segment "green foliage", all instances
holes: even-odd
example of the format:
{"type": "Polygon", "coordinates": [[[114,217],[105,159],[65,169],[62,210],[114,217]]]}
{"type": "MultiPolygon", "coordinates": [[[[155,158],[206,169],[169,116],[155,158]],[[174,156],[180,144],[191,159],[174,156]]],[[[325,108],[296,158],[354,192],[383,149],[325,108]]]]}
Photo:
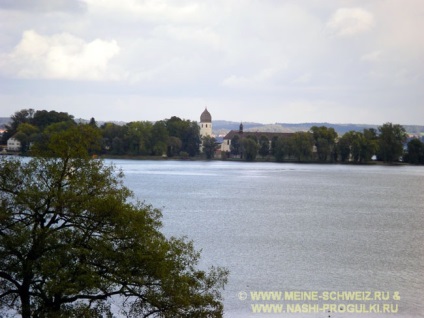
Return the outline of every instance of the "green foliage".
{"type": "Polygon", "coordinates": [[[133,155],[150,155],[153,151],[151,143],[151,135],[153,126],[151,122],[145,121],[138,121],[136,122],[132,122],[127,124],[127,129],[125,138],[128,144],[128,152],[133,155]]]}
{"type": "Polygon", "coordinates": [[[342,162],[346,162],[349,161],[350,157],[351,149],[350,151],[351,143],[350,133],[345,133],[339,140],[337,144],[338,153],[342,162]]]}
{"type": "Polygon", "coordinates": [[[151,142],[153,146],[152,153],[152,154],[157,156],[160,155],[166,154],[167,148],[167,143],[169,136],[166,126],[166,123],[163,121],[157,121],[153,126],[151,136],[152,136],[152,140],[151,142]]]}
{"type": "MultiPolygon", "coordinates": [[[[83,124],[81,125],[72,125],[63,130],[59,129],[55,130],[46,129],[46,133],[47,137],[40,142],[35,142],[30,152],[32,155],[46,157],[56,157],[65,158],[69,157],[74,158],[88,158],[92,155],[97,153],[100,150],[101,138],[100,132],[95,128],[87,124],[83,124]]],[[[55,124],[55,126],[63,126],[60,124],[55,124]]]]}
{"type": "Polygon", "coordinates": [[[188,120],[183,120],[175,116],[166,121],[166,125],[168,132],[168,136],[179,138],[181,141],[181,150],[187,152],[191,156],[195,156],[199,154],[200,147],[201,143],[200,136],[200,128],[196,122],[192,122],[188,120]]]}
{"type": "Polygon", "coordinates": [[[263,158],[269,155],[270,153],[270,142],[268,138],[266,136],[262,135],[259,139],[259,148],[258,152],[263,158]]]}
{"type": "Polygon", "coordinates": [[[292,152],[293,152],[293,142],[292,138],[286,138],[280,137],[275,141],[274,154],[276,161],[281,162],[287,157],[290,157],[292,152]]]}
{"type": "Polygon", "coordinates": [[[27,123],[23,123],[19,125],[17,131],[25,134],[29,137],[39,132],[39,129],[35,126],[31,124],[27,123]]]}
{"type": "Polygon", "coordinates": [[[277,142],[277,140],[280,138],[276,136],[274,136],[271,141],[271,147],[270,151],[271,155],[274,155],[275,157],[275,153],[277,142]]]}
{"type": "Polygon", "coordinates": [[[66,122],[71,122],[75,121],[73,116],[63,112],[40,110],[42,111],[37,111],[35,112],[33,117],[30,122],[32,124],[40,129],[40,131],[44,130],[47,127],[55,123],[66,122]]]}
{"type": "Polygon", "coordinates": [[[66,122],[73,123],[73,116],[69,115],[66,113],[59,113],[55,111],[35,111],[32,109],[24,109],[11,116],[11,123],[6,126],[6,132],[3,137],[3,142],[6,143],[9,138],[13,136],[18,132],[25,134],[26,138],[21,134],[20,138],[25,140],[23,141],[24,145],[22,150],[25,152],[28,150],[30,142],[42,139],[37,134],[43,132],[48,127],[56,123],[66,122]]]}
{"type": "Polygon", "coordinates": [[[401,125],[389,123],[386,123],[378,127],[379,135],[379,157],[385,162],[391,163],[399,160],[403,153],[403,144],[406,140],[406,133],[405,129],[401,125]]]}
{"type": "Polygon", "coordinates": [[[188,153],[184,151],[180,151],[179,156],[181,159],[187,159],[189,158],[189,154],[188,153]]]}
{"type": "Polygon", "coordinates": [[[315,144],[317,150],[318,160],[323,161],[332,160],[334,157],[335,143],[337,138],[337,134],[333,128],[328,128],[324,126],[318,127],[314,126],[309,130],[312,132],[315,144]]]}
{"type": "Polygon", "coordinates": [[[307,132],[297,132],[293,134],[292,139],[292,153],[295,158],[300,162],[309,161],[312,159],[312,152],[314,144],[314,139],[311,133],[307,132]]]}
{"type": "Polygon", "coordinates": [[[112,123],[106,123],[100,127],[101,132],[103,137],[102,140],[102,153],[109,153],[115,155],[121,155],[125,153],[124,140],[128,127],[119,125],[112,123]]]}
{"type": "Polygon", "coordinates": [[[418,139],[414,138],[414,139],[410,140],[407,145],[407,153],[405,157],[406,161],[413,164],[424,164],[424,143],[422,142],[418,139]]]}
{"type": "Polygon", "coordinates": [[[231,140],[230,150],[231,154],[237,156],[241,154],[242,148],[240,137],[239,135],[234,135],[234,136],[231,140]]]}
{"type": "Polygon", "coordinates": [[[361,163],[366,162],[371,160],[372,156],[377,153],[378,145],[378,139],[377,134],[375,129],[364,129],[363,133],[355,131],[350,131],[346,133],[339,139],[337,148],[342,162],[351,161],[357,163],[361,163]]]}
{"type": "Polygon", "coordinates": [[[15,113],[15,114],[11,116],[11,122],[7,125],[5,126],[6,130],[3,135],[2,138],[2,144],[6,144],[8,139],[12,137],[17,133],[19,125],[26,123],[30,123],[31,120],[34,114],[34,110],[32,109],[23,109],[23,110],[16,112],[15,113]]]}
{"type": "Polygon", "coordinates": [[[253,161],[255,160],[258,153],[258,151],[259,147],[257,142],[252,138],[244,138],[243,140],[242,138],[243,155],[246,161],[253,161]]]}
{"type": "Polygon", "coordinates": [[[207,159],[211,159],[214,157],[215,153],[216,150],[219,149],[219,143],[217,143],[216,139],[210,136],[206,136],[204,137],[203,138],[203,142],[202,144],[203,148],[203,152],[206,156],[207,159]]]}
{"type": "Polygon", "coordinates": [[[168,158],[169,157],[173,157],[179,155],[180,152],[182,148],[182,141],[178,138],[173,136],[168,138],[167,151],[168,158]]]}
{"type": "Polygon", "coordinates": [[[102,148],[102,152],[117,155],[127,154],[134,155],[147,155],[160,156],[167,154],[170,156],[177,156],[181,150],[192,156],[199,155],[200,141],[200,132],[197,123],[186,120],[182,120],[176,116],[170,119],[153,123],[146,121],[142,121],[132,122],[122,126],[111,123],[105,124],[100,128],[103,136],[102,148]]]}
{"type": "Polygon", "coordinates": [[[90,150],[100,139],[96,129],[89,125],[78,125],[64,131],[57,131],[51,134],[48,144],[33,151],[38,156],[28,161],[11,158],[0,158],[0,309],[19,311],[22,317],[112,317],[108,300],[112,297],[118,297],[122,302],[122,311],[129,317],[221,317],[223,311],[220,292],[226,282],[227,270],[213,267],[208,273],[196,269],[200,255],[186,238],[166,238],[161,232],[161,211],[139,202],[129,203],[133,193],[123,185],[123,175],[112,166],[106,166],[103,161],[90,159],[90,150]]]}
{"type": "Polygon", "coordinates": [[[363,133],[364,137],[364,144],[362,150],[362,160],[365,161],[370,161],[373,156],[377,154],[379,145],[378,144],[378,137],[377,132],[375,129],[371,128],[369,129],[364,129],[363,133]]]}

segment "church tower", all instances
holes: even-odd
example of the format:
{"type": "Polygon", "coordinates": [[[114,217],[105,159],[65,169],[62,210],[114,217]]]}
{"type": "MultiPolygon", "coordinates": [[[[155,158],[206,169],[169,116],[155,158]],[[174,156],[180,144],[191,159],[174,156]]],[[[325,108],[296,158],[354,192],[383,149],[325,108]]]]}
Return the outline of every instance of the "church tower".
{"type": "Polygon", "coordinates": [[[205,109],[201,115],[200,118],[200,124],[199,122],[200,130],[200,135],[201,137],[210,136],[212,135],[212,117],[206,107],[205,109]]]}

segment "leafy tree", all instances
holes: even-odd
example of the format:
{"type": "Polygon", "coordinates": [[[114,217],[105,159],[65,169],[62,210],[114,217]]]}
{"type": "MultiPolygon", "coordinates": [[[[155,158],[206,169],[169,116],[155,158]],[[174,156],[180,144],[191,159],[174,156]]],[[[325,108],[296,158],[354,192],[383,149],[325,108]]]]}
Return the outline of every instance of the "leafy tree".
{"type": "Polygon", "coordinates": [[[378,127],[379,135],[379,157],[385,162],[391,163],[399,160],[403,153],[403,145],[406,140],[406,133],[405,129],[401,125],[389,123],[386,123],[378,127]]]}
{"type": "Polygon", "coordinates": [[[123,185],[123,175],[112,166],[106,166],[103,161],[90,159],[89,148],[93,149],[100,139],[91,125],[81,125],[52,134],[47,145],[38,149],[37,156],[28,161],[11,158],[0,159],[0,307],[3,311],[13,310],[24,318],[37,317],[53,318],[78,317],[112,317],[108,300],[113,297],[122,301],[122,311],[128,317],[221,317],[223,309],[219,290],[226,284],[227,270],[214,268],[207,272],[196,269],[200,254],[194,250],[192,242],[176,238],[167,239],[161,232],[160,211],[141,203],[129,203],[133,193],[123,185]]]}
{"type": "Polygon", "coordinates": [[[50,139],[56,134],[65,132],[69,130],[69,131],[73,132],[77,124],[73,121],[62,122],[54,123],[48,126],[41,132],[33,136],[30,140],[34,143],[31,148],[31,152],[37,151],[38,152],[44,152],[48,151],[48,147],[50,139]]]}
{"type": "Polygon", "coordinates": [[[280,138],[276,136],[274,136],[271,141],[271,147],[270,151],[271,155],[275,156],[275,152],[277,141],[280,138]]]}
{"type": "Polygon", "coordinates": [[[23,109],[23,110],[16,112],[15,113],[15,114],[11,116],[11,122],[5,126],[6,130],[3,135],[2,140],[3,138],[2,143],[5,144],[7,143],[7,140],[17,133],[19,125],[23,124],[24,123],[30,123],[30,122],[34,115],[34,109],[23,109]]]}
{"type": "Polygon", "coordinates": [[[181,140],[182,140],[182,150],[186,152],[192,157],[198,155],[199,153],[200,148],[201,144],[200,133],[200,129],[197,123],[188,121],[188,126],[185,131],[181,140]]]}
{"type": "Polygon", "coordinates": [[[111,153],[114,155],[121,155],[125,154],[124,143],[122,139],[118,137],[114,137],[116,138],[113,138],[111,146],[111,153]]]}
{"type": "Polygon", "coordinates": [[[422,142],[418,139],[414,138],[409,141],[407,145],[407,150],[406,161],[413,164],[424,164],[424,143],[422,142]]]}
{"type": "Polygon", "coordinates": [[[6,125],[6,131],[3,137],[3,141],[6,142],[7,140],[18,132],[20,132],[19,136],[22,141],[22,149],[24,152],[28,150],[30,142],[34,140],[42,140],[43,136],[37,136],[37,133],[41,134],[47,127],[52,125],[52,124],[64,122],[75,124],[73,120],[73,116],[69,115],[66,113],[59,113],[55,111],[48,111],[44,110],[40,111],[34,111],[34,109],[24,109],[11,116],[12,121],[11,121],[10,125],[6,125]]]}
{"type": "Polygon", "coordinates": [[[200,136],[200,128],[196,122],[192,122],[188,120],[183,120],[178,117],[174,116],[169,119],[165,121],[169,136],[178,138],[181,142],[181,150],[187,152],[191,156],[196,156],[199,152],[200,147],[201,143],[200,136]]]}
{"type": "Polygon", "coordinates": [[[125,153],[125,148],[123,140],[125,139],[126,131],[127,133],[128,128],[127,126],[123,126],[112,123],[104,123],[100,128],[103,137],[103,141],[102,146],[104,152],[109,152],[116,155],[125,153]]]}
{"type": "Polygon", "coordinates": [[[203,136],[203,151],[205,154],[207,159],[212,159],[217,149],[219,149],[219,144],[214,137],[209,136],[205,136],[204,138],[203,136]]]}
{"type": "Polygon", "coordinates": [[[342,136],[338,142],[338,149],[340,153],[341,157],[341,161],[344,162],[351,157],[354,163],[359,163],[366,162],[371,160],[372,156],[376,154],[377,150],[378,143],[378,138],[374,129],[364,129],[363,133],[355,131],[350,131],[346,133],[342,136]]]}
{"type": "Polygon", "coordinates": [[[182,136],[186,127],[186,123],[180,118],[176,116],[174,116],[165,121],[169,136],[171,136],[176,137],[181,139],[182,136]]]}
{"type": "Polygon", "coordinates": [[[297,132],[293,134],[292,139],[293,146],[292,147],[293,154],[297,159],[297,160],[301,162],[304,161],[308,161],[312,159],[312,152],[314,144],[314,139],[311,133],[305,132],[297,132]]]}
{"type": "Polygon", "coordinates": [[[89,122],[89,126],[90,125],[96,128],[98,127],[97,124],[97,123],[94,117],[92,117],[89,122]]]}
{"type": "Polygon", "coordinates": [[[247,137],[249,138],[245,138],[242,140],[243,154],[245,160],[249,161],[253,161],[255,160],[258,153],[258,151],[259,147],[257,142],[252,138],[251,138],[247,137]]]}
{"type": "Polygon", "coordinates": [[[39,132],[39,129],[35,126],[31,124],[27,123],[23,123],[19,125],[17,131],[20,132],[24,133],[28,136],[34,135],[35,134],[39,132]]]}
{"type": "Polygon", "coordinates": [[[292,138],[286,138],[280,137],[276,140],[274,154],[276,161],[280,162],[284,161],[285,156],[286,157],[290,157],[292,150],[293,146],[292,145],[292,138]]]}
{"type": "Polygon", "coordinates": [[[155,155],[161,155],[166,154],[167,148],[167,142],[169,137],[165,122],[163,121],[158,121],[153,125],[151,134],[152,138],[151,142],[153,146],[153,150],[152,154],[155,155]]]}
{"type": "Polygon", "coordinates": [[[362,133],[358,132],[354,132],[352,135],[351,144],[351,151],[353,158],[354,162],[358,163],[363,161],[363,150],[365,146],[365,139],[362,133]]]}
{"type": "Polygon", "coordinates": [[[347,132],[340,138],[337,144],[338,152],[340,156],[340,160],[343,162],[345,162],[349,160],[350,155],[351,151],[350,147],[351,147],[351,137],[349,132],[347,132]]]}
{"type": "Polygon", "coordinates": [[[318,127],[314,125],[311,129],[317,150],[318,159],[321,161],[326,161],[334,157],[333,154],[335,146],[335,142],[337,138],[337,134],[333,128],[328,128],[324,126],[318,127]]]}
{"type": "Polygon", "coordinates": [[[74,122],[74,118],[73,116],[68,114],[69,113],[52,111],[40,110],[42,111],[37,111],[35,112],[33,117],[30,122],[30,123],[39,128],[40,131],[42,131],[47,127],[53,124],[63,122],[74,122]]]}
{"type": "Polygon", "coordinates": [[[167,153],[168,157],[172,157],[176,156],[180,153],[182,145],[182,143],[180,139],[176,137],[169,137],[167,147],[167,153]]]}
{"type": "Polygon", "coordinates": [[[13,137],[18,140],[21,144],[21,148],[20,150],[23,154],[27,153],[30,147],[31,143],[36,137],[38,131],[37,127],[34,126],[28,123],[21,123],[18,127],[17,132],[13,137]]]}
{"type": "Polygon", "coordinates": [[[268,138],[264,135],[261,135],[259,139],[259,153],[263,158],[269,155],[270,153],[270,143],[268,138]]]}
{"type": "Polygon", "coordinates": [[[240,136],[235,134],[231,140],[230,150],[231,154],[237,156],[241,154],[241,143],[240,136]]]}
{"type": "Polygon", "coordinates": [[[363,134],[365,139],[365,143],[363,147],[362,153],[362,157],[364,161],[370,161],[373,156],[377,154],[378,150],[378,137],[377,132],[375,129],[371,128],[369,129],[364,129],[363,134]]]}
{"type": "Polygon", "coordinates": [[[152,150],[151,139],[151,134],[153,126],[151,122],[145,121],[138,121],[136,122],[131,122],[126,125],[128,128],[126,132],[126,138],[128,142],[129,148],[129,152],[135,155],[142,154],[144,155],[151,154],[152,150]]]}

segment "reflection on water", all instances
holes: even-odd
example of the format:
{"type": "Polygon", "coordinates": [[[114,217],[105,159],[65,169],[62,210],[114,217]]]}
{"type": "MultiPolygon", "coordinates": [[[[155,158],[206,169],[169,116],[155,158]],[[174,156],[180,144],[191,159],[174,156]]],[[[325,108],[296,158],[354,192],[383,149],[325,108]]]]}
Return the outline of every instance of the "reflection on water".
{"type": "MultiPolygon", "coordinates": [[[[252,313],[249,300],[239,301],[239,292],[264,291],[379,291],[400,293],[399,312],[395,317],[419,317],[424,311],[424,248],[424,192],[424,167],[347,166],[343,165],[309,165],[258,163],[151,161],[133,161],[119,160],[113,162],[124,170],[127,186],[133,190],[138,198],[163,209],[164,232],[168,235],[185,235],[194,240],[196,247],[203,250],[201,266],[219,265],[230,268],[230,280],[224,293],[225,317],[260,317],[264,315],[252,313]]],[[[265,317],[328,317],[329,313],[269,315],[265,317]]],[[[331,317],[356,317],[362,315],[342,313],[330,313],[331,317]]],[[[367,317],[382,317],[382,315],[366,314],[367,317]]],[[[309,305],[315,302],[305,301],[309,305]]]]}

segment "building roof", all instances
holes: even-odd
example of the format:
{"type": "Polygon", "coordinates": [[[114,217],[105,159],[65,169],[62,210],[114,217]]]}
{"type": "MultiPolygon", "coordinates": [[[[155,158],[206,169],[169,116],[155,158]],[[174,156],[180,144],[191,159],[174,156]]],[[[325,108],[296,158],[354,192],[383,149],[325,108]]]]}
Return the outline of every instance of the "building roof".
{"type": "Polygon", "coordinates": [[[200,122],[205,123],[211,123],[212,121],[212,117],[210,113],[208,111],[206,107],[204,111],[201,115],[200,118],[200,122]]]}
{"type": "Polygon", "coordinates": [[[224,138],[224,140],[232,139],[235,135],[237,135],[241,138],[251,136],[256,136],[258,140],[261,136],[265,136],[270,140],[271,140],[275,137],[280,137],[287,138],[293,135],[293,133],[289,133],[271,132],[265,132],[253,131],[255,132],[247,131],[241,132],[238,130],[231,130],[224,138]]]}

